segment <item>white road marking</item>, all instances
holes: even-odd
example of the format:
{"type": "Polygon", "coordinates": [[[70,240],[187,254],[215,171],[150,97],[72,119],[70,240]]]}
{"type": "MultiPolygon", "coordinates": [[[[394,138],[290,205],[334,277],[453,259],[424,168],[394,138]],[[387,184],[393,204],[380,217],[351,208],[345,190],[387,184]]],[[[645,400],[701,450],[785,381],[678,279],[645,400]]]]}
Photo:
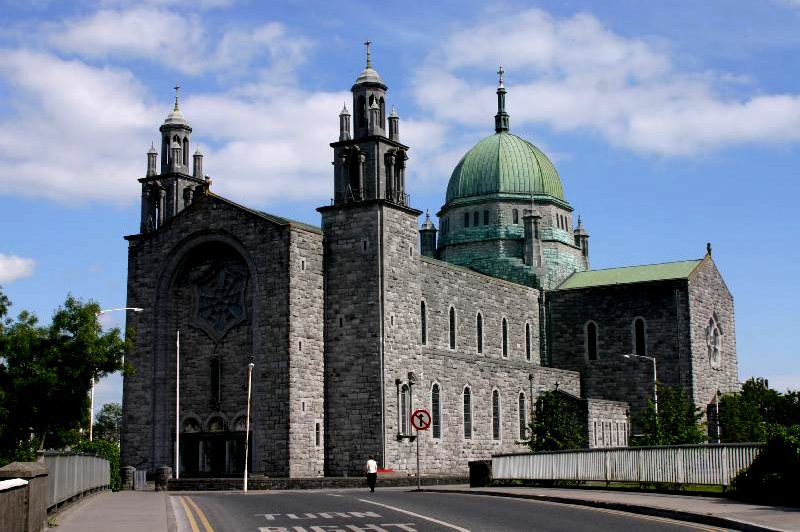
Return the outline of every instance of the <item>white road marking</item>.
{"type": "Polygon", "coordinates": [[[386,508],[390,510],[402,513],[425,520],[462,532],[470,532],[469,530],[450,523],[445,522],[437,519],[419,514],[403,509],[365,499],[357,499],[362,502],[379,506],[386,508]]]}

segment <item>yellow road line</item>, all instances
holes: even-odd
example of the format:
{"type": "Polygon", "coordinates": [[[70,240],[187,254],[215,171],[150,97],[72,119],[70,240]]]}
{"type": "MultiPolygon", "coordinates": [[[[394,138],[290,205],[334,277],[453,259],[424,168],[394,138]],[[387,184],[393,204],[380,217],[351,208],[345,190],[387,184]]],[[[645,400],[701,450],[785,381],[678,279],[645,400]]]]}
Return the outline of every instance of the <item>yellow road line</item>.
{"type": "Polygon", "coordinates": [[[187,501],[192,508],[196,512],[202,523],[206,531],[207,532],[214,532],[212,527],[203,512],[199,507],[190,497],[186,497],[187,501]]]}
{"type": "Polygon", "coordinates": [[[191,511],[187,505],[185,500],[183,496],[179,496],[178,499],[182,506],[185,512],[188,519],[193,532],[199,532],[199,528],[193,515],[191,511]]]}

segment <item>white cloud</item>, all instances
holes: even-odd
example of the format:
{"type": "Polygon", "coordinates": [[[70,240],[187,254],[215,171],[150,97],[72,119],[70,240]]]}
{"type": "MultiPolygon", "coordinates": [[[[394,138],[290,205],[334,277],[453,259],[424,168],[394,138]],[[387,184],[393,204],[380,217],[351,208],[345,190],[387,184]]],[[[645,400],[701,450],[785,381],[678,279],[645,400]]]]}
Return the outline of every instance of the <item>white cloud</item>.
{"type": "Polygon", "coordinates": [[[21,257],[19,256],[0,253],[0,284],[7,284],[13,282],[18,279],[31,276],[35,267],[35,263],[34,259],[21,257]]]}
{"type": "Polygon", "coordinates": [[[145,59],[161,64],[184,74],[195,75],[205,72],[213,72],[218,75],[249,72],[250,64],[261,64],[269,60],[268,73],[285,75],[291,72],[290,66],[297,64],[310,45],[308,40],[298,36],[288,38],[283,24],[273,22],[253,27],[231,27],[217,35],[213,26],[206,26],[202,17],[194,12],[184,15],[156,3],[153,5],[140,5],[118,9],[104,9],[82,18],[71,19],[51,30],[47,41],[61,52],[72,53],[86,59],[129,58],[145,59]]]}
{"type": "Polygon", "coordinates": [[[722,86],[742,86],[747,78],[732,74],[707,72],[689,73],[679,71],[672,62],[668,49],[652,43],[615,34],[590,15],[582,14],[559,20],[536,8],[525,12],[494,16],[490,21],[454,32],[443,41],[442,47],[431,54],[415,77],[417,101],[439,121],[460,126],[487,125],[496,108],[492,73],[501,62],[506,68],[507,97],[512,127],[535,123],[545,123],[557,130],[591,130],[599,132],[610,142],[640,152],[664,155],[687,155],[745,143],[780,143],[800,140],[800,94],[763,94],[738,98],[723,98],[716,89],[722,86]]]}
{"type": "Polygon", "coordinates": [[[139,186],[134,178],[143,173],[145,152],[162,112],[149,103],[145,90],[128,71],[116,69],[91,67],[79,61],[65,61],[45,53],[8,49],[0,51],[0,80],[5,80],[14,90],[9,106],[13,113],[0,117],[0,193],[44,197],[67,203],[73,203],[99,199],[128,203],[139,186]],[[131,146],[140,148],[132,153],[131,146]]]}

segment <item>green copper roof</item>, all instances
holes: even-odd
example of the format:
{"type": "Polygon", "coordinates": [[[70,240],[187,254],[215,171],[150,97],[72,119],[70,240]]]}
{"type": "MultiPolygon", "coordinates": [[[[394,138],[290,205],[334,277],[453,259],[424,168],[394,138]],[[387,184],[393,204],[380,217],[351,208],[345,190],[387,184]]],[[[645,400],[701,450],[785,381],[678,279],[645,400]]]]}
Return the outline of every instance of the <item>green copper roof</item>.
{"type": "Polygon", "coordinates": [[[689,260],[685,261],[649,265],[615,268],[574,273],[558,286],[557,290],[564,290],[653,281],[657,281],[688,278],[692,272],[703,260],[689,260]]]}
{"type": "Polygon", "coordinates": [[[546,195],[565,201],[561,180],[553,164],[542,151],[526,140],[505,131],[501,131],[483,139],[464,156],[453,171],[447,189],[446,204],[457,199],[496,193],[520,194],[521,196],[538,195],[546,195]]]}

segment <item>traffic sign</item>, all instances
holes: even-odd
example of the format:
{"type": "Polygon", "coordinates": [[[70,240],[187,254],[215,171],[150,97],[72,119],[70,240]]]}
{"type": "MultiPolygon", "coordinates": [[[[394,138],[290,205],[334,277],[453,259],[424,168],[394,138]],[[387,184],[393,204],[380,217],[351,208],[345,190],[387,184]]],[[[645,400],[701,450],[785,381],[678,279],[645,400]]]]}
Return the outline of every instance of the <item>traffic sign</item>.
{"type": "Polygon", "coordinates": [[[412,425],[415,429],[420,430],[426,430],[430,427],[432,419],[430,414],[427,410],[423,409],[417,409],[412,413],[411,420],[412,425]]]}

